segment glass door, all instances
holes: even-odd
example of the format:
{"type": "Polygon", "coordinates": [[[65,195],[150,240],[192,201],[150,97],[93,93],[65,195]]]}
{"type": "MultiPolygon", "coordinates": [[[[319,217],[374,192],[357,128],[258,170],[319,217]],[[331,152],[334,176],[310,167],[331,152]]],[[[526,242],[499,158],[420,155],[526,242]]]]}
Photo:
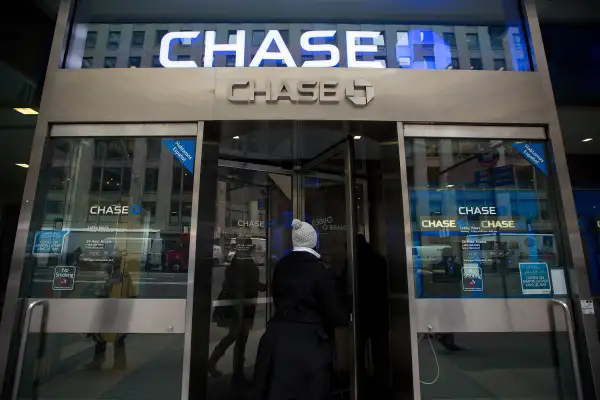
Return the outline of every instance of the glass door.
{"type": "Polygon", "coordinates": [[[413,339],[418,355],[418,388],[422,399],[505,398],[578,399],[580,387],[576,350],[572,345],[573,334],[566,279],[567,274],[563,244],[552,183],[551,166],[546,149],[544,129],[540,128],[498,128],[407,125],[404,129],[406,164],[405,214],[411,225],[407,241],[407,254],[414,292],[415,328],[413,339]]]}
{"type": "Polygon", "coordinates": [[[340,399],[358,399],[362,378],[357,369],[359,364],[365,360],[357,352],[357,327],[360,322],[356,300],[356,242],[358,234],[356,204],[356,178],[354,170],[354,145],[352,137],[348,137],[302,165],[302,207],[301,212],[305,220],[315,226],[319,239],[317,250],[325,261],[330,265],[336,277],[338,292],[352,323],[348,328],[341,328],[336,331],[335,396],[340,399]]]}
{"type": "Polygon", "coordinates": [[[191,250],[189,236],[195,234],[195,214],[197,174],[196,149],[198,124],[173,124],[169,125],[84,125],[54,126],[45,147],[27,236],[19,239],[27,242],[26,251],[22,256],[23,272],[20,287],[26,309],[24,326],[16,326],[11,373],[16,377],[12,399],[78,398],[93,399],[130,397],[132,392],[141,398],[180,399],[188,395],[182,386],[189,371],[184,362],[187,322],[185,317],[188,297],[188,271],[193,271],[195,255],[191,250]]]}

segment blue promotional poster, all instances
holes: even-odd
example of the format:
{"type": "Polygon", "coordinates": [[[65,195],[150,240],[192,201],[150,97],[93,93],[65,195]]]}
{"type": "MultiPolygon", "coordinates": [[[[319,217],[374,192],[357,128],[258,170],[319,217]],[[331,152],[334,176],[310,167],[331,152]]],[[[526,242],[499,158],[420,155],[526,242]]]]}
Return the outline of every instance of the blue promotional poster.
{"type": "Polygon", "coordinates": [[[551,294],[552,290],[551,285],[548,267],[547,263],[538,263],[532,262],[530,263],[519,263],[519,268],[521,280],[521,286],[523,295],[546,295],[551,294]]]}
{"type": "Polygon", "coordinates": [[[162,143],[188,171],[193,174],[195,155],[196,140],[183,140],[163,139],[162,143]]]}
{"type": "Polygon", "coordinates": [[[65,240],[69,232],[67,231],[39,231],[35,234],[32,253],[35,256],[44,256],[57,255],[63,252],[65,240]]]}

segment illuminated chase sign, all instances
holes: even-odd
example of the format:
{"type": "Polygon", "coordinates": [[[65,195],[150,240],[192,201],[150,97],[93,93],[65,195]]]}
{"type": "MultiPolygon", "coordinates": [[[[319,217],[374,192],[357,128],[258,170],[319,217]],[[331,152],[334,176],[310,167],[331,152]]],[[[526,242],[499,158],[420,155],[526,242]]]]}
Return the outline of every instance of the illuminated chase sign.
{"type": "MultiPolygon", "coordinates": [[[[335,38],[337,30],[328,30],[308,31],[303,33],[300,38],[300,46],[303,51],[327,55],[327,59],[321,60],[307,60],[298,65],[294,59],[278,30],[269,30],[248,67],[260,67],[264,61],[276,61],[289,67],[338,67],[341,59],[339,48],[333,44],[317,44],[313,42],[318,39],[326,40],[335,38]]],[[[365,61],[359,59],[364,54],[377,54],[378,46],[372,42],[382,34],[378,31],[346,31],[346,65],[351,68],[385,68],[379,60],[365,61]],[[363,39],[371,42],[371,44],[363,43],[363,39]]],[[[245,30],[237,30],[236,43],[222,44],[216,44],[216,31],[206,31],[204,41],[204,52],[203,67],[214,67],[214,58],[216,54],[225,54],[235,56],[235,67],[245,67],[246,35],[245,30]]],[[[174,60],[170,58],[170,48],[172,43],[177,40],[190,43],[200,40],[201,31],[180,31],[166,33],[161,41],[159,60],[163,67],[172,68],[190,68],[199,67],[194,60],[174,60]]]]}

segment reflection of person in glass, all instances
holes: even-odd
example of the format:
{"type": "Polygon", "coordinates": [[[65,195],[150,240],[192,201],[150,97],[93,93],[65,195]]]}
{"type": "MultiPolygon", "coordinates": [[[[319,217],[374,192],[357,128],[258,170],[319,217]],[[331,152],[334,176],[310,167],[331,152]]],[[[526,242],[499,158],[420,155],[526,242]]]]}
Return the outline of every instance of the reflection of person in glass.
{"type": "MultiPolygon", "coordinates": [[[[380,399],[388,398],[389,394],[389,346],[388,342],[389,328],[387,262],[385,258],[376,252],[374,248],[367,242],[365,236],[360,234],[357,241],[357,259],[359,312],[358,316],[359,320],[359,353],[363,358],[369,343],[374,367],[373,389],[370,393],[380,399]]],[[[360,362],[361,375],[367,376],[366,362],[360,362]]]]}
{"type": "Polygon", "coordinates": [[[450,247],[445,247],[442,251],[442,257],[440,262],[435,265],[433,272],[433,281],[461,281],[461,266],[457,261],[452,248],[450,247]]]}
{"type": "Polygon", "coordinates": [[[276,312],[260,342],[254,374],[255,400],[322,400],[330,397],[332,390],[333,355],[332,338],[334,328],[347,325],[348,320],[336,291],[336,287],[333,275],[329,267],[320,260],[320,256],[314,249],[317,243],[317,233],[310,224],[296,220],[292,220],[292,239],[295,251],[287,255],[276,265],[272,285],[273,298],[276,312]]]}
{"type": "MultiPolygon", "coordinates": [[[[131,276],[127,267],[126,252],[120,253],[115,249],[112,256],[112,266],[109,279],[105,288],[105,292],[99,297],[122,298],[131,298],[136,297],[136,289],[132,281],[131,276]]],[[[113,343],[114,354],[113,369],[125,369],[127,365],[126,359],[125,334],[115,333],[95,333],[87,335],[93,339],[95,344],[93,360],[87,366],[88,369],[101,369],[105,361],[107,345],[109,343],[113,343]]]]}
{"type": "Polygon", "coordinates": [[[229,347],[234,343],[233,368],[232,383],[237,385],[248,383],[244,374],[245,351],[249,333],[253,326],[256,309],[255,301],[259,292],[265,290],[264,284],[259,283],[259,270],[250,254],[250,245],[241,240],[236,247],[236,252],[230,264],[225,271],[225,278],[218,301],[227,302],[216,306],[213,313],[213,320],[220,327],[226,327],[228,332],[215,347],[208,361],[208,372],[214,377],[219,377],[223,374],[216,368],[218,361],[222,358],[229,347]]]}

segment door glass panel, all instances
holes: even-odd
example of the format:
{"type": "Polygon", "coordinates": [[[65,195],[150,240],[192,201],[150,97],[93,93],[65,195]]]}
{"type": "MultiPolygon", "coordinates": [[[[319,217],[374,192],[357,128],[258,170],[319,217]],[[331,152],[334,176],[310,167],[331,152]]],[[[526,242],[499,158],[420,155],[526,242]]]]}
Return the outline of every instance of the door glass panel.
{"type": "Polygon", "coordinates": [[[428,339],[426,332],[418,335],[418,346],[421,386],[421,396],[422,400],[447,399],[529,399],[552,400],[577,399],[573,372],[570,362],[570,352],[566,332],[551,333],[547,332],[484,332],[462,332],[458,333],[439,333],[428,339]]]}
{"type": "Polygon", "coordinates": [[[37,353],[43,335],[30,333],[18,398],[23,400],[46,399],[80,399],[90,400],[113,399],[147,399],[180,400],[183,365],[183,334],[127,334],[101,333],[79,334],[72,333],[64,334],[45,334],[46,350],[41,358],[37,353]]]}
{"type": "Polygon", "coordinates": [[[26,262],[24,297],[77,298],[185,298],[187,278],[182,272],[187,271],[187,266],[192,194],[195,145],[195,139],[155,138],[113,138],[109,139],[77,138],[54,138],[49,141],[41,169],[31,225],[26,262]]]}
{"type": "MultiPolygon", "coordinates": [[[[352,311],[353,286],[350,279],[347,252],[348,225],[346,220],[345,141],[352,140],[356,151],[356,207],[358,232],[364,235],[384,261],[373,266],[374,255],[362,264],[363,282],[378,282],[378,296],[365,296],[364,310],[369,310],[370,318],[361,332],[364,339],[360,344],[360,382],[364,395],[383,398],[393,389],[400,396],[412,390],[399,381],[395,388],[391,387],[391,370],[399,377],[411,362],[409,358],[401,359],[402,346],[387,339],[398,332],[392,332],[388,307],[387,258],[396,280],[403,274],[406,287],[406,267],[400,262],[405,247],[398,245],[403,231],[401,210],[397,205],[401,198],[396,124],[349,123],[313,121],[230,121],[205,123],[200,187],[208,194],[216,181],[215,197],[207,196],[198,206],[205,211],[214,206],[214,217],[207,212],[206,226],[214,223],[214,229],[201,240],[210,241],[224,253],[223,262],[215,262],[213,268],[202,269],[202,278],[210,282],[211,313],[204,316],[208,333],[205,355],[208,360],[206,398],[212,400],[243,398],[253,374],[259,342],[274,311],[271,297],[271,277],[278,261],[292,250],[290,222],[294,216],[312,223],[319,234],[317,251],[336,273],[339,295],[344,299],[348,312],[352,311]],[[231,282],[243,282],[248,291],[231,294],[231,282]],[[399,357],[392,362],[390,353],[392,346],[399,357]],[[377,210],[369,210],[370,201],[377,205],[377,210]],[[339,151],[325,152],[340,144],[339,151]]],[[[355,339],[348,328],[339,334],[336,346],[337,368],[333,385],[336,399],[349,399],[351,395],[355,339]]],[[[399,322],[406,316],[396,306],[394,318],[399,322]]],[[[398,281],[395,290],[400,294],[402,284],[398,281]]],[[[355,314],[354,322],[360,324],[359,314],[355,314]]],[[[373,289],[363,285],[365,294],[373,289]]],[[[402,330],[400,322],[394,329],[402,330]]]]}
{"type": "Polygon", "coordinates": [[[408,184],[409,182],[416,296],[425,298],[448,297],[515,297],[520,298],[551,297],[553,292],[551,277],[553,273],[564,274],[564,264],[560,258],[557,220],[549,190],[548,164],[544,143],[536,142],[504,140],[452,139],[408,139],[406,145],[408,184]]]}

